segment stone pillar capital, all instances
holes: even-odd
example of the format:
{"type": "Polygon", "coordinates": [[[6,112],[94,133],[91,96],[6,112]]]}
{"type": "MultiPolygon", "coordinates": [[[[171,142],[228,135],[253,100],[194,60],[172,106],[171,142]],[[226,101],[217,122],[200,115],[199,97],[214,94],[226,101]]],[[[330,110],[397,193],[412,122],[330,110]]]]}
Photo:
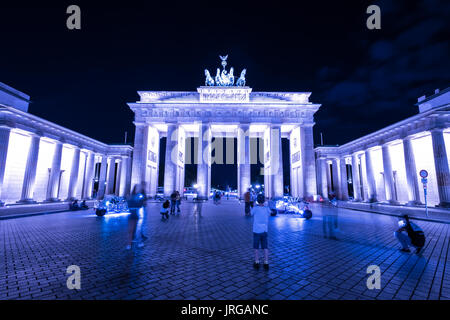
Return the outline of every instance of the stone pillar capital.
{"type": "Polygon", "coordinates": [[[432,133],[439,133],[443,132],[445,128],[443,127],[436,127],[434,128],[433,128],[429,130],[431,134],[432,133]]]}

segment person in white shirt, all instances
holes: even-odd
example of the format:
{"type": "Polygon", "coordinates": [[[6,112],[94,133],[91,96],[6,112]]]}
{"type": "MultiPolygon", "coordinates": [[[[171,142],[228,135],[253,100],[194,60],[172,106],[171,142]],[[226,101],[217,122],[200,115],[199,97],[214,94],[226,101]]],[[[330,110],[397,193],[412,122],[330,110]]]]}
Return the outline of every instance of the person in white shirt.
{"type": "Polygon", "coordinates": [[[253,217],[253,245],[255,252],[255,261],[253,265],[255,269],[259,269],[260,264],[259,259],[259,248],[264,249],[264,269],[269,270],[268,257],[269,254],[267,240],[268,224],[270,213],[270,209],[264,205],[265,197],[262,193],[257,196],[257,205],[251,210],[251,214],[253,217]]]}

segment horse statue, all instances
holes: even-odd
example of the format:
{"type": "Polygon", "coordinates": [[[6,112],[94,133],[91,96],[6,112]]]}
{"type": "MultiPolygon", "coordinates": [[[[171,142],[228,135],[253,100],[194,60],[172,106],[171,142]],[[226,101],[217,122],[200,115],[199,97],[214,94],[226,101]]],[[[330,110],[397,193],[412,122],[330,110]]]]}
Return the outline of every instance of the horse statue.
{"type": "Polygon", "coordinates": [[[214,80],[211,76],[208,70],[206,68],[205,70],[205,78],[206,76],[205,82],[205,86],[214,86],[214,80]]]}
{"type": "Polygon", "coordinates": [[[231,66],[230,71],[228,77],[228,84],[229,86],[233,86],[234,84],[235,79],[234,78],[234,68],[232,67],[231,66]]]}
{"type": "Polygon", "coordinates": [[[246,69],[243,69],[240,76],[237,81],[236,84],[236,86],[245,86],[246,81],[245,77],[246,73],[246,69]]]}
{"type": "Polygon", "coordinates": [[[220,70],[221,69],[217,68],[217,72],[215,78],[215,82],[216,86],[221,86],[222,84],[222,80],[220,74],[220,70]]]}

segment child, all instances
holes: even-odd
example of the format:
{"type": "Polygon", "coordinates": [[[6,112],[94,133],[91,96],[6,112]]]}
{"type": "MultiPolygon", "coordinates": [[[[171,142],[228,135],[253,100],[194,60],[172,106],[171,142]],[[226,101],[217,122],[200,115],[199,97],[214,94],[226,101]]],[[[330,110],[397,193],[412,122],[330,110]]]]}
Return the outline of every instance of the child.
{"type": "Polygon", "coordinates": [[[161,215],[163,220],[167,220],[169,217],[169,210],[170,204],[169,200],[166,200],[163,204],[161,209],[160,212],[161,215]]]}
{"type": "Polygon", "coordinates": [[[258,194],[257,199],[257,205],[251,210],[251,214],[253,217],[253,245],[255,252],[255,261],[253,265],[255,269],[259,269],[260,264],[259,259],[259,247],[264,250],[264,269],[267,270],[269,269],[268,258],[267,234],[268,228],[268,221],[270,214],[270,209],[264,206],[265,198],[264,194],[258,194]]]}

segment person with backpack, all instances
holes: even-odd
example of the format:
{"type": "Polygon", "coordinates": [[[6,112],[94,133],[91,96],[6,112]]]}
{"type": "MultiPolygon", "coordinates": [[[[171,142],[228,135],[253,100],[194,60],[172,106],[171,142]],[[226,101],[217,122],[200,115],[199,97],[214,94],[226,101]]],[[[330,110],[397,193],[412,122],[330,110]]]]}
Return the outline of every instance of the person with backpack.
{"type": "Polygon", "coordinates": [[[412,246],[416,248],[416,254],[419,254],[423,248],[425,243],[425,236],[423,230],[418,226],[414,223],[410,222],[408,215],[404,215],[402,219],[399,222],[399,229],[393,233],[395,237],[403,247],[399,251],[406,252],[410,252],[409,246],[412,246]]]}
{"type": "Polygon", "coordinates": [[[162,216],[162,220],[165,221],[169,219],[169,210],[170,204],[169,200],[166,200],[162,205],[161,210],[160,208],[160,213],[162,216]]]}

